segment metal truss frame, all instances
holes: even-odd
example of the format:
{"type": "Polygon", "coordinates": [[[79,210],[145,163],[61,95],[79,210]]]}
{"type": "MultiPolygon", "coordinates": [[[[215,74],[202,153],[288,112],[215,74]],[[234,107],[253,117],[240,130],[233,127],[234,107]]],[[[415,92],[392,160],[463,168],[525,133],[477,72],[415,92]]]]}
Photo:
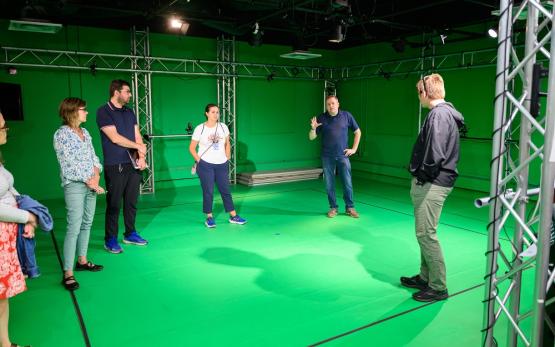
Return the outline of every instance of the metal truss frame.
{"type": "Polygon", "coordinates": [[[347,80],[366,79],[376,77],[382,77],[388,79],[394,76],[405,76],[411,74],[420,74],[426,71],[441,71],[458,70],[468,68],[490,67],[496,65],[496,49],[482,49],[478,50],[437,55],[434,53],[424,56],[406,59],[393,60],[360,65],[349,66],[335,69],[333,76],[340,80],[347,80]]]}
{"type": "MultiPolygon", "coordinates": [[[[555,271],[550,271],[548,266],[550,233],[555,166],[551,160],[555,120],[555,64],[549,59],[555,52],[554,12],[535,0],[524,0],[513,10],[513,0],[500,0],[499,45],[497,49],[486,49],[438,55],[434,52],[420,57],[341,67],[301,66],[236,62],[234,40],[219,38],[217,45],[217,61],[150,56],[148,32],[133,31],[131,55],[10,47],[0,47],[0,65],[6,66],[74,70],[116,71],[132,73],[136,112],[142,133],[152,134],[151,74],[163,74],[217,77],[218,101],[222,108],[222,118],[230,127],[232,143],[232,164],[229,180],[236,182],[236,78],[264,78],[324,81],[324,95],[339,81],[404,76],[432,71],[444,71],[497,66],[490,199],[490,216],[485,289],[483,343],[489,347],[496,345],[495,334],[501,329],[497,323],[503,314],[509,323],[505,329],[508,346],[515,347],[520,343],[529,346],[542,346],[546,292],[553,284],[555,271]],[[532,66],[538,60],[549,61],[547,112],[536,119],[530,113],[532,66]],[[540,198],[533,202],[527,194],[530,164],[538,160],[543,162],[540,198]],[[529,311],[523,311],[521,303],[522,272],[535,271],[534,300],[529,311]],[[520,13],[527,10],[526,42],[523,49],[513,44],[513,26],[520,13]],[[515,225],[509,248],[500,244],[500,235],[511,221],[515,225]],[[538,254],[526,260],[520,256],[524,246],[536,245],[538,254]],[[532,318],[531,331],[522,330],[522,322],[532,318]],[[506,272],[502,274],[498,262],[502,262],[506,272]]],[[[151,141],[147,157],[149,165],[148,177],[141,187],[141,192],[154,192],[154,149],[151,141]]]]}
{"type": "Polygon", "coordinates": [[[93,52],[85,52],[12,47],[2,46],[0,50],[0,65],[12,66],[46,68],[76,70],[91,70],[93,65],[96,71],[113,71],[133,73],[165,74],[195,76],[211,76],[215,77],[228,75],[224,71],[233,71],[232,77],[249,78],[267,78],[270,74],[276,79],[319,80],[334,72],[331,68],[285,65],[217,61],[194,59],[145,56],[140,53],[128,55],[93,52]],[[134,61],[145,60],[144,65],[133,67],[134,61]],[[229,68],[230,64],[233,69],[229,68]]]}
{"type": "Polygon", "coordinates": [[[483,325],[483,346],[497,346],[495,337],[502,328],[507,335],[507,346],[542,346],[545,314],[545,300],[547,291],[552,286],[555,273],[549,270],[549,254],[555,168],[551,158],[555,123],[555,67],[549,58],[555,53],[555,33],[553,9],[546,8],[537,0],[524,0],[514,9],[512,0],[500,0],[499,42],[497,53],[497,65],[491,176],[489,225],[483,325]],[[530,113],[532,90],[533,65],[540,59],[549,61],[548,89],[545,114],[541,114],[536,118],[530,113]],[[535,202],[528,197],[529,169],[531,164],[539,161],[542,165],[542,175],[539,198],[535,202]],[[527,306],[520,300],[523,271],[532,271],[535,276],[534,301],[527,306]],[[527,15],[527,28],[524,49],[513,46],[513,25],[524,10],[527,15]],[[528,258],[521,255],[524,245],[537,247],[537,254],[528,258]],[[499,239],[502,232],[510,239],[510,245],[502,244],[499,239]],[[530,331],[523,329],[523,321],[532,319],[530,331]],[[500,327],[498,323],[501,316],[507,319],[508,327],[500,327]],[[514,224],[514,230],[510,236],[505,226],[514,224]]]}
{"type": "MultiPolygon", "coordinates": [[[[151,66],[150,53],[150,48],[149,31],[147,27],[145,30],[137,30],[134,26],[131,31],[131,48],[132,58],[129,60],[132,73],[132,90],[134,101],[134,110],[141,134],[152,134],[153,127],[152,110],[151,66]]],[[[143,179],[140,189],[141,194],[150,193],[155,193],[154,177],[155,173],[154,158],[154,141],[146,142],[147,148],[147,152],[146,159],[147,167],[143,172],[143,179]]]]}
{"type": "Polygon", "coordinates": [[[337,95],[337,81],[330,80],[326,79],[324,82],[323,99],[323,104],[324,109],[323,112],[327,111],[326,110],[326,97],[330,95],[337,95]]]}
{"type": "MultiPolygon", "coordinates": [[[[132,87],[135,100],[135,110],[142,133],[152,135],[152,109],[151,78],[152,74],[160,74],[217,77],[218,103],[221,107],[222,118],[230,128],[232,145],[232,164],[230,168],[230,180],[236,183],[236,78],[267,78],[271,76],[275,79],[324,81],[324,93],[328,93],[331,87],[335,93],[336,85],[340,81],[420,74],[429,70],[439,71],[475,67],[494,66],[496,57],[494,49],[488,49],[440,55],[435,55],[434,49],[427,57],[424,53],[421,57],[341,67],[303,66],[237,62],[235,58],[235,39],[218,38],[216,60],[187,59],[151,56],[148,30],[142,31],[133,30],[131,44],[132,50],[130,55],[108,53],[11,47],[0,46],[0,65],[19,67],[57,69],[81,71],[112,71],[132,74],[132,87]]],[[[155,142],[151,141],[148,145],[146,176],[141,187],[141,193],[154,193],[155,164],[153,155],[155,142]]]]}
{"type": "Polygon", "coordinates": [[[222,36],[217,39],[217,57],[218,61],[217,70],[217,92],[218,104],[220,107],[222,121],[228,126],[230,133],[231,155],[229,162],[229,179],[234,185],[237,180],[237,141],[236,106],[236,78],[237,66],[235,63],[235,38],[228,39],[222,36]]]}
{"type": "Polygon", "coordinates": [[[427,56],[341,67],[303,66],[233,62],[178,58],[156,57],[137,55],[127,55],[92,52],[85,52],[12,47],[2,46],[0,50],[0,65],[45,68],[77,70],[91,70],[93,64],[96,71],[142,72],[153,74],[162,74],[224,77],[232,72],[231,77],[242,78],[266,78],[271,75],[275,79],[312,80],[325,80],[334,81],[364,79],[380,77],[387,78],[412,74],[418,74],[428,70],[439,71],[444,71],[469,68],[490,67],[496,64],[496,49],[486,49],[438,55],[433,53],[427,56]],[[142,59],[148,61],[144,66],[148,66],[149,70],[139,67],[133,68],[133,62],[142,59]]]}

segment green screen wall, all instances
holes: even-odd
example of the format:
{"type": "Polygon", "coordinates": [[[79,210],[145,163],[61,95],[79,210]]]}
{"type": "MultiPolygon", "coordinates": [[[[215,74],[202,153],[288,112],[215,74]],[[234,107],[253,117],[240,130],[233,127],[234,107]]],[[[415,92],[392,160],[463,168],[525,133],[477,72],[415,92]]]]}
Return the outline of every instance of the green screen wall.
{"type": "MultiPolygon", "coordinates": [[[[108,88],[111,80],[117,78],[130,79],[130,74],[99,71],[94,76],[88,71],[68,71],[53,69],[19,67],[16,75],[0,74],[0,82],[18,83],[22,86],[25,121],[11,122],[8,144],[1,149],[8,169],[14,174],[18,191],[43,199],[62,197],[58,166],[52,146],[52,135],[60,124],[56,110],[61,100],[69,95],[82,97],[88,102],[89,117],[84,126],[92,133],[97,154],[101,156],[99,132],[96,126],[96,109],[108,100],[108,88]]],[[[309,167],[319,166],[319,141],[308,141],[309,119],[323,111],[323,81],[288,80],[276,79],[270,82],[263,78],[239,78],[237,82],[237,156],[238,172],[309,167]]],[[[412,146],[418,133],[419,107],[415,89],[418,74],[387,78],[379,77],[361,80],[339,81],[338,88],[341,108],[349,110],[360,124],[363,136],[359,151],[352,161],[357,175],[371,177],[394,177],[408,179],[407,167],[412,146]]],[[[465,116],[469,130],[468,136],[476,139],[461,140],[460,187],[487,191],[489,187],[489,162],[491,155],[491,141],[494,88],[494,67],[470,69],[460,69],[442,72],[446,85],[447,97],[465,116]]],[[[204,105],[217,101],[216,79],[212,77],[155,75],[152,80],[153,129],[156,134],[184,133],[189,121],[195,126],[204,120],[204,105]]],[[[7,21],[0,21],[0,45],[5,46],[129,54],[130,32],[82,27],[68,27],[54,35],[12,32],[7,30],[7,21]]],[[[408,50],[399,56],[389,45],[380,44],[334,51],[316,50],[323,58],[302,62],[283,59],[278,55],[290,51],[290,47],[273,45],[254,47],[238,41],[236,52],[237,61],[287,65],[342,66],[418,56],[420,49],[408,50]]],[[[190,173],[192,160],[188,152],[189,139],[154,139],[155,181],[157,189],[199,183],[190,173]]],[[[216,40],[171,35],[151,34],[151,55],[156,56],[215,60],[216,40]]],[[[437,48],[437,53],[473,49],[474,42],[437,48]]],[[[494,46],[496,42],[480,41],[475,44],[480,47],[494,46]]],[[[422,111],[421,117],[425,117],[427,109],[422,111]]]]}

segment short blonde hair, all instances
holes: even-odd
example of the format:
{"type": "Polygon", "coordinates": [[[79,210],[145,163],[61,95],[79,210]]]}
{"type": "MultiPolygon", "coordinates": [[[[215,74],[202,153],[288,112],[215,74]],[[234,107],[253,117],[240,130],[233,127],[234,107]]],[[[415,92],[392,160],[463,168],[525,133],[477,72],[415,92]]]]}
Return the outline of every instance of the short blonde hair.
{"type": "Polygon", "coordinates": [[[419,94],[425,93],[426,97],[430,99],[445,99],[445,91],[443,78],[439,74],[435,73],[425,76],[417,82],[416,86],[419,94]]]}
{"type": "Polygon", "coordinates": [[[71,127],[74,127],[78,121],[78,111],[80,107],[86,107],[86,102],[80,98],[74,97],[69,97],[64,99],[61,103],[59,107],[59,116],[61,117],[63,125],[67,125],[71,127]]]}

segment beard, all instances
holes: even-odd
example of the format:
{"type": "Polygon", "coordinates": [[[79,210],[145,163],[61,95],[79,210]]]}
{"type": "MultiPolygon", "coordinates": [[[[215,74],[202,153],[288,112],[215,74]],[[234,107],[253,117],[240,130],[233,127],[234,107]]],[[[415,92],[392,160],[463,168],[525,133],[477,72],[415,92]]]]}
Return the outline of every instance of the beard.
{"type": "Polygon", "coordinates": [[[117,99],[118,103],[122,105],[124,105],[128,104],[130,98],[125,99],[124,97],[120,96],[117,99]]]}

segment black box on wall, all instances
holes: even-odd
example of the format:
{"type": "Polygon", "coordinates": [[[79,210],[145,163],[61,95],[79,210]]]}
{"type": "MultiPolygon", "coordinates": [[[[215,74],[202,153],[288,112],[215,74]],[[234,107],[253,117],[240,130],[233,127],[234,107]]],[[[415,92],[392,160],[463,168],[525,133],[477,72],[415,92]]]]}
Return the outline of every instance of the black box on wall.
{"type": "Polygon", "coordinates": [[[20,120],[24,120],[23,113],[23,107],[21,89],[21,85],[17,84],[9,83],[0,83],[0,109],[6,121],[20,120]]]}

